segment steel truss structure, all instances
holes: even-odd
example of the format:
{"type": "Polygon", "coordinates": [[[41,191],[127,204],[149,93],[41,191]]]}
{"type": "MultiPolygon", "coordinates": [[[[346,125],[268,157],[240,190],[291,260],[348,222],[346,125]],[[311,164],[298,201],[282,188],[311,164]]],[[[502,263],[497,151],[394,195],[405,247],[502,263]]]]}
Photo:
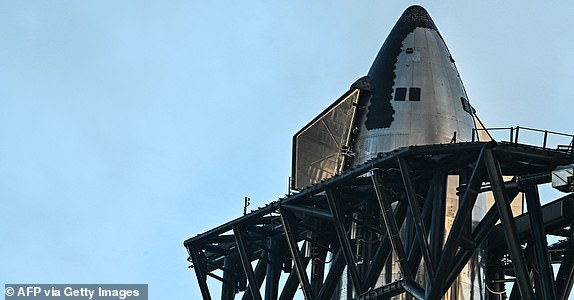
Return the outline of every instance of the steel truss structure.
{"type": "Polygon", "coordinates": [[[573,153],[504,142],[474,142],[408,147],[384,154],[373,160],[291,195],[190,239],[184,241],[204,299],[211,299],[211,292],[206,280],[210,277],[221,283],[221,299],[228,300],[243,292],[242,299],[293,299],[299,287],[305,299],[332,299],[344,273],[348,278],[348,295],[337,295],[340,299],[384,299],[404,293],[418,299],[441,299],[471,258],[479,251],[486,257],[483,276],[487,299],[567,299],[574,283],[574,193],[540,206],[539,185],[551,182],[551,173],[556,167],[574,164],[573,153]],[[459,176],[459,202],[450,232],[445,234],[445,199],[448,176],[459,176]],[[471,224],[472,210],[480,193],[492,192],[495,202],[479,223],[471,224]],[[376,284],[391,255],[399,263],[402,279],[381,286],[376,284]],[[519,192],[525,195],[528,212],[514,218],[509,203],[519,192]],[[424,268],[426,282],[422,283],[415,278],[419,268],[424,268]],[[547,235],[557,236],[560,241],[548,246],[547,235]],[[509,280],[514,283],[512,289],[503,294],[509,280]],[[555,277],[553,267],[559,269],[555,277]]]}

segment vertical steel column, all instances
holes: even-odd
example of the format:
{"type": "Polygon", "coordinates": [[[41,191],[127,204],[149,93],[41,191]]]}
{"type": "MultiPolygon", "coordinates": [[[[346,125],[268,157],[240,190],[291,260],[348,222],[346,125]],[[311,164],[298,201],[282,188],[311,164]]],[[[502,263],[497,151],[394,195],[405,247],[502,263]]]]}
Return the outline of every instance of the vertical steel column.
{"type": "Polygon", "coordinates": [[[410,169],[402,156],[397,158],[400,169],[411,213],[413,218],[415,229],[415,235],[418,241],[424,261],[425,266],[425,270],[428,276],[428,280],[432,281],[435,275],[435,270],[431,261],[431,257],[427,240],[428,236],[424,225],[418,201],[410,174],[410,169]]]}
{"type": "Polygon", "coordinates": [[[224,266],[222,286],[221,295],[221,300],[233,300],[235,296],[236,292],[236,285],[234,284],[236,281],[235,277],[236,267],[236,262],[233,255],[227,255],[224,259],[224,266]]]}
{"type": "Polygon", "coordinates": [[[296,235],[296,229],[292,227],[292,221],[294,218],[293,214],[287,210],[279,209],[280,216],[283,227],[289,248],[291,253],[295,268],[304,297],[308,300],[312,300],[313,297],[307,274],[304,266],[303,265],[302,255],[299,251],[297,244],[296,235]]]}
{"type": "Polygon", "coordinates": [[[446,191],[447,177],[444,171],[440,170],[433,177],[431,182],[433,195],[432,200],[432,214],[430,230],[430,249],[433,265],[435,269],[438,267],[438,262],[440,261],[442,249],[444,241],[444,232],[446,208],[446,191]]]}
{"type": "Polygon", "coordinates": [[[574,284],[574,230],[568,239],[564,252],[565,253],[558,271],[556,281],[556,289],[560,300],[567,300],[574,284]]]}
{"type": "Polygon", "coordinates": [[[453,282],[444,281],[445,276],[452,270],[452,265],[456,263],[454,259],[457,249],[459,246],[462,234],[464,231],[464,226],[469,220],[478,195],[483,178],[484,173],[483,160],[486,144],[481,150],[474,164],[474,168],[470,179],[465,190],[461,205],[458,209],[447,239],[441,254],[441,259],[438,265],[435,278],[433,281],[431,289],[427,290],[428,294],[427,299],[437,299],[443,296],[443,287],[448,284],[449,286],[453,282]]]}
{"type": "Polygon", "coordinates": [[[330,189],[325,189],[326,194],[328,203],[331,211],[335,219],[335,228],[337,235],[339,241],[344,255],[347,266],[354,288],[359,296],[362,292],[361,282],[357,271],[356,263],[352,253],[352,249],[348,239],[346,231],[344,227],[344,213],[337,204],[337,198],[334,191],[330,189]]]}
{"type": "Polygon", "coordinates": [[[405,279],[410,281],[414,280],[414,277],[410,270],[405,251],[399,233],[399,228],[393,215],[390,201],[386,197],[385,193],[382,189],[382,181],[381,170],[377,169],[373,169],[371,172],[371,176],[383,218],[389,239],[397,257],[400,269],[405,279]]]}
{"type": "Polygon", "coordinates": [[[378,204],[374,203],[370,201],[365,200],[361,202],[361,209],[360,214],[362,214],[362,221],[364,224],[362,227],[362,240],[357,240],[357,248],[358,262],[357,269],[361,277],[361,290],[365,291],[362,287],[364,284],[365,276],[369,269],[373,258],[373,252],[375,249],[376,245],[380,243],[380,240],[373,227],[378,226],[373,223],[374,214],[373,213],[378,208],[378,204]]]}
{"type": "Polygon", "coordinates": [[[207,285],[207,275],[204,271],[204,267],[201,263],[200,259],[200,255],[194,246],[188,245],[187,247],[191,258],[202,296],[203,300],[211,300],[211,296],[209,292],[209,289],[207,285]]]}
{"type": "MultiPolygon", "coordinates": [[[[464,186],[468,186],[471,174],[469,174],[471,170],[468,169],[470,168],[465,168],[459,171],[458,182],[460,188],[464,186]]],[[[466,237],[471,235],[472,229],[472,217],[467,220],[466,224],[463,225],[462,233],[462,237],[466,237]]],[[[459,206],[462,205],[464,195],[461,191],[459,194],[459,206]]]]}
{"type": "Polygon", "coordinates": [[[535,298],[532,288],[529,281],[529,276],[521,246],[518,236],[516,226],[505,190],[504,184],[499,166],[494,157],[491,149],[486,149],[484,158],[485,166],[489,176],[495,201],[504,230],[509,251],[512,260],[517,282],[521,293],[522,299],[530,300],[535,298]]]}
{"type": "Polygon", "coordinates": [[[427,292],[427,299],[439,299],[443,294],[443,287],[452,285],[452,281],[447,281],[443,280],[452,269],[452,265],[456,263],[455,257],[457,249],[459,246],[464,227],[467,223],[472,215],[472,211],[476,201],[484,175],[483,158],[486,146],[485,144],[482,148],[474,164],[474,168],[470,179],[465,190],[461,205],[458,209],[446,241],[440,256],[441,258],[438,264],[436,274],[431,287],[427,292]]]}
{"type": "Polygon", "coordinates": [[[316,298],[322,287],[324,278],[325,268],[325,263],[327,252],[327,250],[323,248],[317,246],[313,246],[313,255],[311,263],[311,283],[312,292],[316,298]]]}
{"type": "Polygon", "coordinates": [[[549,260],[549,256],[545,230],[543,225],[544,223],[541,208],[538,190],[536,186],[531,186],[526,189],[526,199],[528,211],[534,249],[534,256],[538,266],[538,270],[540,278],[541,288],[544,299],[548,299],[552,300],[556,299],[556,294],[554,276],[551,264],[549,260]]]}
{"type": "Polygon", "coordinates": [[[277,254],[278,249],[277,245],[277,241],[273,238],[269,237],[267,240],[267,247],[268,251],[267,256],[268,261],[267,265],[265,287],[265,300],[276,300],[278,295],[278,289],[279,281],[281,273],[279,261],[279,257],[277,254]]]}
{"type": "Polygon", "coordinates": [[[233,229],[234,235],[242,264],[245,273],[249,284],[249,289],[254,300],[262,300],[262,298],[259,290],[259,286],[256,280],[255,275],[251,266],[251,262],[249,258],[247,248],[247,244],[244,237],[246,234],[245,230],[238,226],[234,226],[233,229]]]}

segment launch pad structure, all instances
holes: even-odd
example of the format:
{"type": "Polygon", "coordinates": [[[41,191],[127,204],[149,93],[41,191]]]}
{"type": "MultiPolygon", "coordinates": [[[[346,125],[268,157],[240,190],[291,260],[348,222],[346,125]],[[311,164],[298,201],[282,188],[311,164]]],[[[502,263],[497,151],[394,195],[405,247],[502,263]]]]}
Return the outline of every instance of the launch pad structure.
{"type": "Polygon", "coordinates": [[[203,298],[212,299],[210,288],[219,283],[221,299],[290,300],[300,293],[307,300],[427,299],[431,300],[568,299],[574,283],[574,136],[524,127],[485,129],[469,99],[453,59],[435,23],[423,7],[414,4],[406,9],[388,35],[366,76],[359,78],[342,96],[293,136],[292,192],[287,196],[184,242],[203,298]],[[566,195],[555,199],[541,199],[541,186],[549,184],[566,195]],[[531,133],[543,135],[535,143],[527,141],[531,133]],[[493,138],[494,131],[507,130],[504,138],[493,138]]]}
{"type": "Polygon", "coordinates": [[[479,299],[568,299],[574,282],[574,200],[572,176],[562,189],[568,193],[558,199],[540,199],[539,186],[552,182],[557,169],[574,164],[572,144],[550,149],[545,141],[539,146],[522,144],[510,134],[511,141],[471,142],[402,147],[292,194],[185,241],[189,256],[203,299],[212,299],[208,278],[220,283],[221,300],[228,300],[236,298],[261,300],[293,299],[299,288],[305,299],[332,299],[341,289],[337,285],[347,284],[346,295],[337,294],[337,299],[386,299],[403,294],[406,299],[441,299],[473,256],[484,257],[482,273],[477,274],[487,293],[479,299]],[[472,221],[473,208],[479,196],[486,193],[493,194],[494,202],[479,223],[472,221]],[[454,212],[444,208],[448,177],[458,177],[458,206],[454,212]],[[381,274],[391,260],[398,262],[402,276],[399,280],[381,279],[381,274]],[[528,212],[514,217],[510,203],[521,192],[528,212]],[[450,231],[445,233],[445,216],[448,212],[454,216],[450,231]],[[420,268],[424,269],[424,283],[416,278],[420,268]],[[548,244],[548,236],[553,236],[557,242],[548,244]]]}

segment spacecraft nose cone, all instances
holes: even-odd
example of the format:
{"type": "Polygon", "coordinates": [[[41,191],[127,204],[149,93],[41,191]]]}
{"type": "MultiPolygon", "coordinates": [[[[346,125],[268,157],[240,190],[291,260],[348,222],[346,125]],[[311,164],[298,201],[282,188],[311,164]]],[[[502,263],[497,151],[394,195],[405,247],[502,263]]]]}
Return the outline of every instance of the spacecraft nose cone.
{"type": "Polygon", "coordinates": [[[369,72],[370,79],[376,81],[393,79],[385,77],[385,74],[380,74],[382,70],[388,70],[393,67],[388,64],[393,64],[401,50],[402,42],[406,36],[418,27],[426,28],[434,30],[438,32],[438,30],[432,19],[426,10],[422,6],[414,5],[407,8],[398,20],[389,34],[378,54],[369,72]]]}
{"type": "Polygon", "coordinates": [[[437,29],[432,19],[426,10],[422,7],[417,5],[412,6],[408,7],[398,20],[395,26],[420,27],[428,28],[437,29]]]}
{"type": "Polygon", "coordinates": [[[417,28],[423,28],[438,32],[434,23],[427,11],[422,6],[414,5],[407,8],[401,16],[391,31],[375,59],[368,73],[368,77],[373,89],[373,96],[365,124],[368,130],[383,128],[389,128],[394,119],[393,115],[395,112],[391,104],[392,95],[394,82],[397,75],[395,64],[403,46],[403,42],[407,36],[417,28]]]}

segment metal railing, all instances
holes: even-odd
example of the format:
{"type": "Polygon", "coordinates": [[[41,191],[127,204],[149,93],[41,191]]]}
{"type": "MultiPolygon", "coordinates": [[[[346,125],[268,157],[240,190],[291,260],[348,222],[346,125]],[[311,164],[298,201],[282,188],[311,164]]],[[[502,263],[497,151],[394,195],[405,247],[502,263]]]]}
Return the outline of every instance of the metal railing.
{"type": "Polygon", "coordinates": [[[572,154],[574,154],[574,135],[546,130],[542,130],[533,128],[516,126],[517,127],[502,127],[473,129],[472,136],[472,141],[480,141],[479,132],[486,132],[490,137],[496,141],[508,142],[515,144],[525,144],[540,147],[543,149],[551,149],[572,154]],[[535,134],[541,135],[542,141],[541,145],[533,140],[533,135],[537,135],[535,134]],[[500,137],[497,133],[501,131],[507,131],[507,134],[503,134],[500,140],[494,137],[500,137]],[[507,140],[504,135],[508,138],[507,140]]]}

